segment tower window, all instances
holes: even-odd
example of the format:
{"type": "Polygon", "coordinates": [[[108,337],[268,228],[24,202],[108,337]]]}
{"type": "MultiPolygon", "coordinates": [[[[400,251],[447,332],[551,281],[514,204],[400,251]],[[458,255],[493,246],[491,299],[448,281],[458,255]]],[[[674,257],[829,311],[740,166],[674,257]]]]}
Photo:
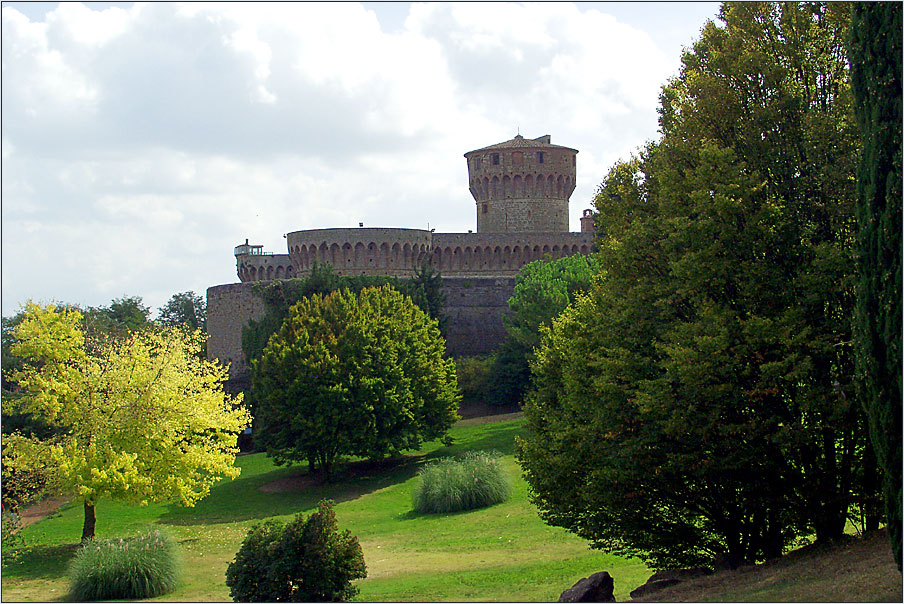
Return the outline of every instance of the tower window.
{"type": "Polygon", "coordinates": [[[475,162],[476,164],[476,169],[479,170],[481,166],[481,160],[480,158],[476,158],[475,162]]]}
{"type": "Polygon", "coordinates": [[[540,164],[544,163],[544,152],[537,152],[537,159],[540,164]]]}
{"type": "Polygon", "coordinates": [[[485,214],[488,212],[488,206],[485,202],[483,205],[482,203],[482,213],[485,214]]]}
{"type": "Polygon", "coordinates": [[[492,161],[493,165],[499,165],[499,155],[498,153],[494,153],[492,156],[492,161]]]}

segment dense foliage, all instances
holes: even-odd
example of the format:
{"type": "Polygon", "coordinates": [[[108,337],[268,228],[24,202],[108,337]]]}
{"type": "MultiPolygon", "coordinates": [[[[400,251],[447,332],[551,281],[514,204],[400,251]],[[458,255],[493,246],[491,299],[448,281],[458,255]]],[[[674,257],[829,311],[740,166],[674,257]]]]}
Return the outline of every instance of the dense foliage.
{"type": "Polygon", "coordinates": [[[207,310],[205,298],[191,291],[174,294],[170,299],[159,311],[157,322],[162,325],[172,327],[182,327],[191,331],[199,330],[206,331],[207,310]]]}
{"type": "Polygon", "coordinates": [[[87,541],[76,553],[69,568],[70,580],[69,600],[81,602],[105,600],[144,599],[160,596],[171,592],[177,587],[180,570],[180,565],[175,544],[157,530],[126,539],[115,539],[100,541],[87,541]]]}
{"type": "Polygon", "coordinates": [[[235,602],[324,602],[347,601],[356,595],[358,590],[351,582],[366,577],[366,568],[362,550],[358,541],[348,530],[340,532],[331,502],[323,501],[307,519],[300,513],[287,525],[274,520],[255,525],[250,529],[234,559],[226,570],[226,583],[235,602]]]}
{"type": "Polygon", "coordinates": [[[536,390],[525,408],[532,434],[520,444],[520,457],[543,518],[590,539],[595,547],[640,557],[656,568],[714,563],[716,557],[729,566],[777,556],[798,537],[813,534],[821,541],[839,537],[854,514],[865,527],[878,523],[874,465],[867,442],[865,420],[854,391],[851,327],[854,293],[854,174],[859,152],[843,48],[851,9],[842,3],[725,3],[719,13],[723,24],[707,23],[677,76],[662,91],[660,112],[661,140],[611,170],[594,201],[608,234],[599,242],[601,277],[548,331],[533,367],[536,390]]]}
{"type": "Polygon", "coordinates": [[[57,488],[82,500],[86,511],[82,539],[94,537],[94,506],[99,499],[107,498],[142,504],[151,501],[175,500],[189,506],[207,495],[211,485],[224,476],[233,477],[240,471],[233,466],[237,433],[250,423],[248,413],[240,406],[241,398],[230,399],[220,388],[226,371],[218,365],[197,358],[204,336],[177,329],[143,330],[114,339],[88,341],[78,311],[27,304],[23,319],[15,328],[11,351],[25,363],[10,376],[23,395],[3,404],[36,417],[57,429],[50,435],[14,433],[4,438],[4,465],[16,471],[42,471],[57,488]]]}
{"type": "Polygon", "coordinates": [[[449,513],[486,507],[505,501],[511,492],[507,476],[501,466],[499,452],[473,451],[466,454],[460,459],[446,458],[426,464],[418,473],[418,478],[412,493],[413,507],[418,513],[449,513]]]}
{"type": "Polygon", "coordinates": [[[486,399],[488,386],[490,382],[494,355],[480,356],[458,357],[454,359],[458,385],[462,396],[462,406],[477,402],[482,402],[486,399]]]}
{"type": "Polygon", "coordinates": [[[884,487],[889,533],[898,568],[902,567],[902,315],[902,135],[902,6],[896,2],[856,3],[853,9],[849,56],[856,114],[863,138],[863,153],[858,173],[858,229],[859,265],[855,338],[857,349],[857,367],[862,387],[861,396],[869,417],[871,434],[879,462],[884,471],[884,487]]]}
{"type": "Polygon", "coordinates": [[[387,285],[376,288],[365,288],[358,294],[342,289],[327,295],[315,294],[294,304],[278,332],[271,337],[260,358],[252,361],[252,378],[255,395],[258,442],[279,464],[306,461],[322,470],[327,481],[335,463],[342,455],[357,455],[375,459],[407,449],[417,449],[423,441],[442,438],[456,419],[459,400],[454,363],[445,357],[445,344],[435,320],[431,319],[407,297],[387,285]]]}
{"type": "Polygon", "coordinates": [[[265,311],[263,318],[249,321],[242,331],[242,347],[245,358],[249,360],[259,358],[270,337],[278,330],[289,313],[289,309],[304,298],[316,294],[325,295],[340,289],[359,292],[366,287],[376,287],[387,285],[410,297],[421,310],[437,321],[442,332],[443,318],[441,312],[444,302],[440,274],[427,265],[418,270],[413,278],[405,279],[383,276],[339,276],[329,264],[314,266],[310,275],[303,278],[273,281],[255,284],[255,293],[264,301],[265,311]]]}
{"type": "Polygon", "coordinates": [[[573,301],[577,295],[590,287],[597,264],[593,256],[574,255],[552,260],[538,260],[525,265],[519,272],[513,294],[508,303],[512,314],[504,318],[508,338],[495,354],[486,389],[486,396],[491,403],[503,406],[521,404],[530,384],[529,362],[533,357],[533,349],[539,345],[541,330],[551,325],[553,319],[573,301]]]}

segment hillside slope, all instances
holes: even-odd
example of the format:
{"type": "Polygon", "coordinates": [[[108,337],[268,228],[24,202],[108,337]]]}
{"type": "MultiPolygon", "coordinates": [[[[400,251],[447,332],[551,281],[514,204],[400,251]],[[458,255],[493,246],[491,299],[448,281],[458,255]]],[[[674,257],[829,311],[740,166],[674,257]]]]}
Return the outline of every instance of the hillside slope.
{"type": "Polygon", "coordinates": [[[823,547],[809,546],[792,552],[777,560],[754,566],[743,567],[734,571],[725,571],[682,583],[631,602],[683,602],[702,601],[745,602],[763,601],[776,602],[902,602],[902,576],[894,563],[885,530],[863,539],[852,538],[842,543],[823,547]]]}

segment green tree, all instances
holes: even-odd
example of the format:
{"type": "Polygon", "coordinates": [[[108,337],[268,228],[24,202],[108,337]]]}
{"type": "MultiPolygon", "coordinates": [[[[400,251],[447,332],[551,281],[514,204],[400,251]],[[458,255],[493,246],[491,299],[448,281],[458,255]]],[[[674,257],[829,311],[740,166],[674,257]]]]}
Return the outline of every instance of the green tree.
{"type": "Polygon", "coordinates": [[[163,325],[171,327],[181,326],[192,331],[197,330],[206,330],[207,310],[204,298],[190,291],[174,294],[166,304],[159,309],[158,322],[163,325]]]}
{"type": "Polygon", "coordinates": [[[358,294],[342,289],[327,295],[314,294],[295,304],[278,332],[271,337],[259,360],[252,361],[253,389],[256,402],[257,438],[278,464],[305,461],[321,470],[328,481],[333,467],[341,455],[357,455],[376,458],[421,446],[421,441],[442,438],[455,420],[459,398],[453,361],[444,357],[445,344],[435,323],[406,296],[387,285],[376,288],[365,288],[358,294]]]}
{"type": "Polygon", "coordinates": [[[224,476],[235,477],[240,471],[233,466],[237,435],[251,420],[246,410],[240,406],[241,396],[231,399],[220,389],[226,370],[197,357],[202,335],[175,329],[141,331],[88,348],[80,312],[28,303],[23,321],[14,329],[13,354],[25,360],[25,367],[13,373],[13,379],[25,394],[13,404],[58,428],[60,432],[46,439],[14,433],[6,438],[4,464],[16,470],[46,469],[56,487],[83,500],[85,516],[82,540],[94,537],[96,504],[102,498],[141,504],[151,501],[175,500],[189,507],[208,494],[211,485],[224,476]]]}
{"type": "Polygon", "coordinates": [[[814,3],[725,3],[720,12],[721,26],[708,22],[676,77],[662,90],[660,116],[662,139],[611,170],[594,202],[608,230],[600,245],[601,280],[547,332],[533,369],[537,389],[525,409],[531,434],[520,446],[521,459],[543,517],[592,540],[595,547],[640,556],[656,567],[711,563],[720,556],[730,565],[778,556],[797,536],[814,533],[822,541],[840,536],[853,510],[873,514],[872,473],[864,437],[864,419],[854,396],[850,322],[853,299],[853,175],[858,154],[843,46],[849,15],[846,5],[814,3]]]}
{"type": "Polygon", "coordinates": [[[119,338],[126,337],[131,333],[150,327],[150,309],[144,303],[140,296],[124,297],[112,300],[110,306],[102,306],[81,308],[76,305],[67,305],[66,307],[79,312],[82,317],[82,325],[90,347],[98,345],[111,338],[119,338]]]}
{"type": "Polygon", "coordinates": [[[533,349],[540,344],[541,329],[550,326],[553,320],[574,300],[577,295],[590,287],[597,264],[592,256],[574,255],[552,260],[538,260],[525,265],[519,272],[513,294],[507,303],[513,314],[504,318],[507,338],[495,355],[487,394],[493,402],[500,405],[511,405],[521,403],[530,385],[529,363],[533,356],[533,349]]]}
{"type": "Polygon", "coordinates": [[[263,300],[266,312],[261,319],[249,322],[242,331],[242,345],[245,358],[251,360],[259,357],[271,336],[279,329],[289,312],[290,307],[306,297],[316,294],[325,295],[342,288],[357,292],[366,287],[375,287],[387,284],[410,297],[431,318],[437,320],[442,331],[442,309],[444,301],[440,275],[429,266],[425,266],[418,270],[414,278],[405,280],[383,276],[342,276],[335,274],[331,265],[321,264],[314,266],[310,275],[303,278],[283,280],[255,284],[255,294],[263,300]]]}
{"type": "Polygon", "coordinates": [[[863,141],[863,153],[858,173],[858,238],[859,260],[855,339],[857,347],[857,368],[862,387],[861,394],[869,419],[872,442],[884,475],[884,491],[890,539],[898,568],[902,569],[902,440],[902,387],[902,322],[901,318],[902,284],[901,240],[902,204],[902,11],[899,2],[855,3],[853,8],[849,55],[856,114],[863,141]]]}

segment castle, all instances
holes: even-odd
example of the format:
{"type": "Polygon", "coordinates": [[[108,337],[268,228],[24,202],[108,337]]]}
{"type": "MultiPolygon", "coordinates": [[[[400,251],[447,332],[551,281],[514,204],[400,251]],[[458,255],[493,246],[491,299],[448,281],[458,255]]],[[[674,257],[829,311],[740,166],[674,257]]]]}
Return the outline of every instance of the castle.
{"type": "Polygon", "coordinates": [[[568,203],[575,186],[577,149],[551,144],[549,134],[532,140],[518,135],[514,139],[466,153],[470,191],[476,203],[477,233],[436,233],[431,230],[396,228],[332,228],[287,232],[287,254],[264,253],[262,246],[245,243],[234,248],[239,283],[208,288],[208,357],[230,363],[231,379],[247,378],[249,369],[241,350],[241,327],[264,314],[263,302],[250,289],[254,282],[307,276],[315,264],[331,264],[336,274],[411,277],[420,266],[428,264],[441,273],[446,302],[444,309],[448,352],[454,356],[492,352],[505,338],[503,319],[520,268],[534,260],[590,253],[594,238],[594,220],[589,209],[583,212],[580,232],[568,232],[568,203]]]}

